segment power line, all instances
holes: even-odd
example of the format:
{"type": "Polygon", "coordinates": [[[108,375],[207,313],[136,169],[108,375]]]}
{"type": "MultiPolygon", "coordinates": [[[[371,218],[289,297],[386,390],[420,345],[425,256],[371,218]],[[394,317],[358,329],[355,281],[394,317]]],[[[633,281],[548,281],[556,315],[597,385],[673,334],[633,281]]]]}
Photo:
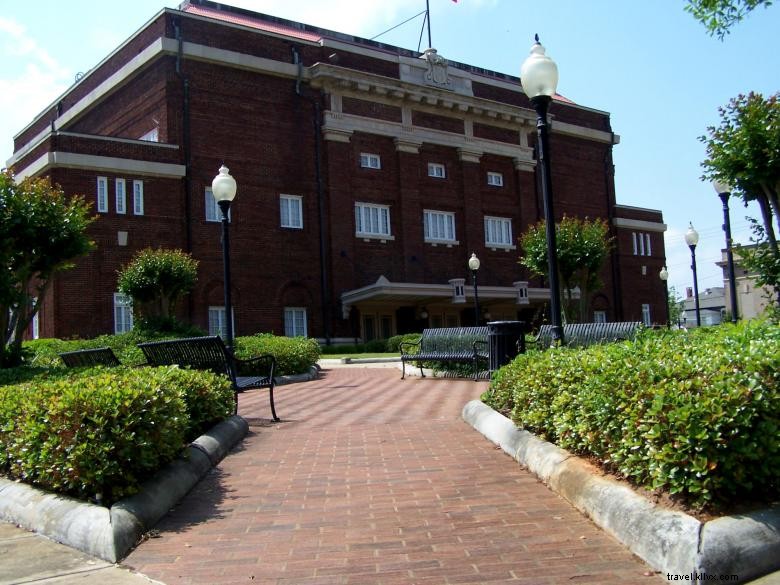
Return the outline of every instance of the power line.
{"type": "Polygon", "coordinates": [[[387,33],[407,23],[426,13],[425,9],[417,14],[390,28],[370,38],[369,40],[374,40],[387,33]]]}

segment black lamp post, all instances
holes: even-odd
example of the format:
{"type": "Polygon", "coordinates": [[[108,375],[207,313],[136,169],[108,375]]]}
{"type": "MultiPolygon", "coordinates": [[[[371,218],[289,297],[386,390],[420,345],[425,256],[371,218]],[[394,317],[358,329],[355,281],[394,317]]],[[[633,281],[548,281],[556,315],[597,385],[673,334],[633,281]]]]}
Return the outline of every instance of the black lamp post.
{"type": "Polygon", "coordinates": [[[520,74],[522,86],[537,114],[537,160],[540,166],[540,173],[546,228],[546,240],[548,252],[548,269],[549,273],[552,338],[553,345],[559,345],[564,343],[561,313],[561,304],[555,226],[555,218],[552,195],[547,115],[550,102],[556,93],[558,78],[557,64],[546,55],[537,34],[529,56],[522,65],[520,74]]]}
{"type": "Polygon", "coordinates": [[[477,272],[480,266],[480,261],[473,252],[468,262],[468,266],[471,271],[474,289],[475,317],[475,326],[479,326],[480,318],[480,314],[478,296],[477,276],[477,272]]]}
{"type": "Polygon", "coordinates": [[[696,322],[698,328],[701,326],[699,299],[696,264],[695,249],[699,239],[699,234],[693,227],[691,222],[688,230],[685,235],[685,241],[691,251],[691,256],[692,262],[691,267],[693,275],[694,298],[696,322]]]}
{"type": "Polygon", "coordinates": [[[669,274],[666,266],[664,266],[659,273],[659,278],[663,281],[664,287],[665,298],[666,308],[666,322],[667,328],[670,328],[670,315],[669,304],[668,281],[667,283],[669,274]]]}
{"type": "Polygon", "coordinates": [[[722,202],[724,218],[723,229],[725,233],[727,261],[727,267],[729,282],[729,288],[731,308],[731,319],[732,323],[736,323],[738,319],[738,312],[736,288],[732,242],[729,206],[728,202],[730,197],[731,187],[727,184],[716,180],[711,183],[718,194],[722,202]]]}
{"type": "Polygon", "coordinates": [[[226,166],[222,165],[217,176],[212,180],[212,193],[222,212],[222,234],[224,277],[224,294],[226,326],[226,337],[225,344],[231,352],[233,345],[233,334],[230,267],[229,227],[229,211],[231,203],[236,194],[237,186],[235,179],[229,174],[229,170],[226,166]]]}

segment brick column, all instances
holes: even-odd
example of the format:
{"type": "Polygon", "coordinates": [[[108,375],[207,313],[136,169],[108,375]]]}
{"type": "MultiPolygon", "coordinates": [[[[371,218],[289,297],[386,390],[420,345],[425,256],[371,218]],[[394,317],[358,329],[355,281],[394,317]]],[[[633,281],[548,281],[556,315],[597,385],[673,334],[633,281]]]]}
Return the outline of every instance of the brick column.
{"type": "Polygon", "coordinates": [[[398,208],[393,211],[394,217],[393,221],[397,227],[396,237],[403,255],[402,269],[403,273],[403,280],[407,282],[425,282],[425,273],[423,262],[423,206],[420,196],[419,185],[419,149],[422,143],[418,140],[398,138],[394,139],[398,161],[398,183],[399,187],[398,208]]]}

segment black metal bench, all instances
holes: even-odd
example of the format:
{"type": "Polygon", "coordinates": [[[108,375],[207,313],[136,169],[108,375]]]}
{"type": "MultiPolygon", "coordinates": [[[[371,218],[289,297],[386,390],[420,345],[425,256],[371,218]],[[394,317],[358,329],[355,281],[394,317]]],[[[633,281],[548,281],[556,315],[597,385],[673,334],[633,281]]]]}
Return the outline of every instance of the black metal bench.
{"type": "Polygon", "coordinates": [[[102,366],[115,367],[122,364],[110,347],[99,347],[101,348],[84,349],[75,351],[60,353],[59,356],[67,367],[71,368],[80,367],[87,367],[102,366]]]}
{"type": "MultiPolygon", "coordinates": [[[[582,323],[564,324],[563,329],[564,345],[568,347],[586,347],[590,345],[626,340],[632,340],[643,325],[639,322],[610,322],[606,323],[582,323]]],[[[537,349],[546,349],[552,345],[552,325],[542,325],[536,340],[537,349]]]]}
{"type": "Polygon", "coordinates": [[[273,391],[275,383],[274,376],[276,361],[273,355],[267,354],[244,360],[235,357],[227,348],[219,335],[202,337],[140,343],[138,347],[142,350],[149,366],[177,365],[227,375],[231,381],[235,394],[235,407],[237,413],[238,393],[251,389],[269,388],[271,413],[274,421],[279,421],[275,409],[273,391]],[[253,375],[242,375],[251,371],[253,375]]]}
{"type": "Polygon", "coordinates": [[[478,360],[489,360],[487,345],[488,329],[485,325],[478,327],[466,327],[425,329],[418,342],[401,342],[400,347],[402,366],[402,380],[405,376],[405,362],[419,362],[420,372],[424,377],[422,361],[430,361],[472,363],[474,370],[474,379],[478,377],[478,360]],[[411,353],[415,347],[417,352],[411,353]]]}

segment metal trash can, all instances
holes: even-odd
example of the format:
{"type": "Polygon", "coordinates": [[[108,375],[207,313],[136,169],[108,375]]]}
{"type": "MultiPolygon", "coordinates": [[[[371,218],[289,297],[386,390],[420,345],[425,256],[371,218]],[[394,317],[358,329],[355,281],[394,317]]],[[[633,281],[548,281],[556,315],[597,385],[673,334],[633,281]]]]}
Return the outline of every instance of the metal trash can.
{"type": "Polygon", "coordinates": [[[488,331],[489,363],[489,369],[491,373],[508,363],[520,353],[525,353],[525,322],[521,321],[495,321],[487,323],[488,331]]]}

